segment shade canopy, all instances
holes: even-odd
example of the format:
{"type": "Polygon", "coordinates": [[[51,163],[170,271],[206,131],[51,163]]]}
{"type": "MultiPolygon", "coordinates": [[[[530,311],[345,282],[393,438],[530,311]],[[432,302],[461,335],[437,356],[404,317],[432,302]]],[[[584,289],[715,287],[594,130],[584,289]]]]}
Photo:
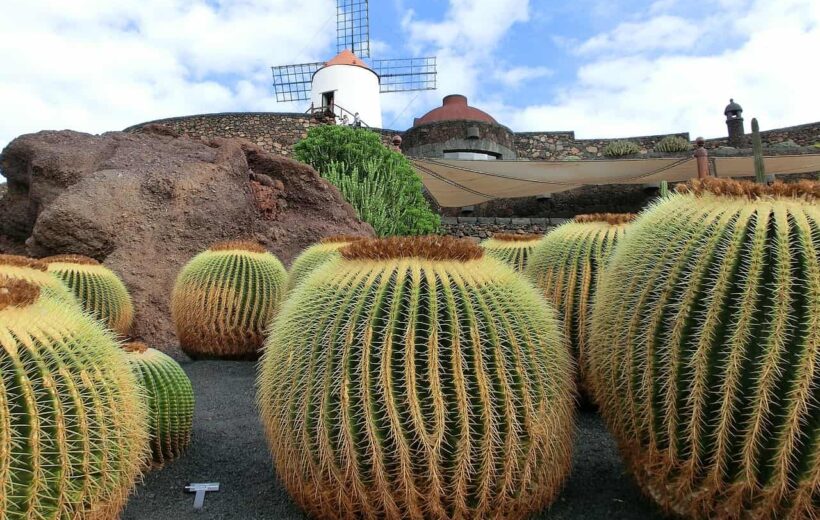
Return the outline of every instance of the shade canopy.
{"type": "MultiPolygon", "coordinates": [[[[492,161],[438,159],[412,159],[413,164],[430,193],[442,207],[464,207],[495,199],[544,195],[568,190],[587,185],[632,184],[657,183],[661,181],[682,181],[697,177],[697,166],[694,157],[678,158],[557,161],[496,160],[492,161]]],[[[778,155],[764,158],[767,174],[806,173],[820,171],[820,155],[778,155]]],[[[718,177],[754,177],[753,157],[711,157],[712,173],[718,177]]]]}

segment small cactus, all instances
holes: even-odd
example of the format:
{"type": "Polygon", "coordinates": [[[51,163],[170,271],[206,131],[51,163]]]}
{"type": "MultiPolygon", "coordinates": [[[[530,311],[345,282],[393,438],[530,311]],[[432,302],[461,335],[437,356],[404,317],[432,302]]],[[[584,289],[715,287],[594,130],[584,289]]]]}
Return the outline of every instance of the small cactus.
{"type": "Polygon", "coordinates": [[[486,254],[506,263],[519,272],[523,272],[527,264],[527,262],[533,250],[544,236],[539,234],[522,234],[496,233],[491,237],[481,242],[480,246],[485,250],[486,254]]]}
{"type": "Polygon", "coordinates": [[[100,323],[31,282],[0,274],[0,519],[102,519],[117,518],[139,474],[147,449],[147,419],[139,386],[111,332],[100,323]]]}
{"type": "Polygon", "coordinates": [[[12,278],[24,280],[35,284],[50,296],[57,298],[79,310],[81,308],[78,301],[70,290],[60,279],[49,274],[47,264],[39,260],[22,256],[0,254],[0,274],[12,278]]]}
{"type": "Polygon", "coordinates": [[[610,142],[603,148],[603,154],[608,157],[619,157],[636,154],[640,152],[640,149],[638,145],[630,141],[619,140],[610,142]]]}
{"type": "Polygon", "coordinates": [[[290,268],[288,284],[288,290],[292,290],[311,273],[319,267],[329,261],[340,257],[338,251],[352,242],[364,238],[359,236],[339,235],[324,238],[319,242],[305,249],[294,261],[290,268]]]}
{"type": "Polygon", "coordinates": [[[668,153],[683,152],[691,149],[691,144],[688,140],[678,136],[666,136],[655,145],[655,151],[660,152],[668,153]]]}
{"type": "Polygon", "coordinates": [[[130,294],[117,274],[94,259],[80,255],[57,255],[40,259],[48,265],[48,271],[58,278],[70,288],[84,309],[121,336],[127,336],[132,326],[134,318],[134,309],[130,294]]]}
{"type": "Polygon", "coordinates": [[[593,214],[576,216],[574,220],[563,225],[548,233],[533,252],[525,275],[555,307],[563,325],[563,332],[569,343],[579,367],[579,390],[584,397],[589,397],[586,369],[587,362],[586,357],[590,324],[589,317],[596,288],[603,267],[618,241],[623,238],[631,221],[635,218],[635,214],[593,214]]]}
{"type": "Polygon", "coordinates": [[[180,365],[169,356],[157,350],[148,348],[144,343],[135,342],[124,345],[123,349],[127,352],[127,358],[144,392],[149,416],[148,420],[152,461],[156,468],[181,456],[188,447],[191,437],[194,407],[194,395],[190,380],[180,365]]]}
{"type": "Polygon", "coordinates": [[[653,204],[633,225],[612,256],[600,282],[593,310],[589,356],[591,381],[603,415],[618,443],[625,461],[642,488],[667,511],[691,518],[771,518],[808,519],[817,517],[820,482],[820,387],[820,183],[805,181],[792,185],[776,183],[772,186],[709,178],[676,188],[678,193],[653,204]]]}
{"type": "Polygon", "coordinates": [[[277,470],[293,498],[316,518],[525,518],[551,503],[569,470],[573,431],[572,362],[552,310],[525,280],[500,261],[485,257],[482,249],[470,241],[441,237],[360,240],[340,250],[343,258],[316,271],[293,291],[274,323],[260,367],[257,397],[277,470]]]}
{"type": "Polygon", "coordinates": [[[263,345],[267,326],[272,319],[286,290],[287,272],[279,260],[257,243],[234,241],[217,244],[196,256],[186,264],[178,276],[173,290],[171,304],[172,315],[182,350],[193,358],[255,359],[263,345]]]}

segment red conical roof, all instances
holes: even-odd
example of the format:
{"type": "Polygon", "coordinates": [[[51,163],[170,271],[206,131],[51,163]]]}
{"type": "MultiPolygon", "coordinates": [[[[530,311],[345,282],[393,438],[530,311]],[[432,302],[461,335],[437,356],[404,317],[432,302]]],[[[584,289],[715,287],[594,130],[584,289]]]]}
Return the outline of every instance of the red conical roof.
{"type": "Polygon", "coordinates": [[[362,67],[370,70],[370,68],[359,58],[348,49],[343,49],[339,54],[329,61],[325,63],[325,66],[340,65],[350,65],[362,67]]]}
{"type": "Polygon", "coordinates": [[[466,96],[456,94],[444,97],[442,106],[432,110],[423,116],[415,119],[413,126],[417,126],[438,121],[461,120],[471,120],[497,124],[497,121],[491,116],[485,112],[473,107],[469,107],[466,96]]]}

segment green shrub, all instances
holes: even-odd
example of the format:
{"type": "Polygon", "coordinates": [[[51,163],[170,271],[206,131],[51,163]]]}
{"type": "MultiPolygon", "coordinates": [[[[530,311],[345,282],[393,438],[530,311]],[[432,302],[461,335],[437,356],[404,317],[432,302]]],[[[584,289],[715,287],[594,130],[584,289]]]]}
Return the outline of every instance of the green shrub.
{"type": "Polygon", "coordinates": [[[630,141],[618,140],[620,141],[610,141],[605,147],[603,151],[603,155],[610,157],[620,157],[639,153],[640,149],[637,144],[630,141]]]}
{"type": "Polygon", "coordinates": [[[294,158],[312,166],[326,179],[340,189],[344,197],[357,211],[361,219],[373,226],[378,235],[417,235],[437,232],[440,226],[440,219],[430,208],[423,194],[423,184],[407,158],[389,149],[382,144],[379,135],[369,130],[342,126],[324,125],[310,129],[307,137],[294,146],[294,158]]]}
{"type": "Polygon", "coordinates": [[[415,179],[410,179],[400,174],[401,164],[396,158],[390,158],[385,162],[367,161],[360,167],[350,167],[342,163],[331,163],[322,176],[339,188],[343,196],[356,210],[360,219],[370,224],[379,236],[410,235],[425,235],[437,232],[440,225],[440,217],[431,211],[421,192],[421,182],[414,173],[415,179]]]}
{"type": "Polygon", "coordinates": [[[660,152],[665,152],[667,153],[688,151],[691,147],[689,141],[681,137],[675,136],[668,136],[665,137],[655,145],[655,151],[660,152]]]}

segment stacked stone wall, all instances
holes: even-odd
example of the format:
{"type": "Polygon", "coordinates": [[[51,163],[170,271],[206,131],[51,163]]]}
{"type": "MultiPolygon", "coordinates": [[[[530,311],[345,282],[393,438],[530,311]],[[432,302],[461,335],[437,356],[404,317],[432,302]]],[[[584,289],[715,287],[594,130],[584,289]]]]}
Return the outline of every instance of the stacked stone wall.
{"type": "MultiPolygon", "coordinates": [[[[161,119],[132,126],[123,130],[129,133],[149,124],[158,124],[170,127],[176,131],[194,137],[204,138],[225,137],[245,138],[267,151],[288,157],[292,156],[294,145],[306,137],[309,129],[324,123],[320,120],[308,114],[294,113],[217,113],[161,119]]],[[[387,129],[373,129],[380,137],[384,145],[390,145],[393,136],[402,133],[387,129]]]]}

